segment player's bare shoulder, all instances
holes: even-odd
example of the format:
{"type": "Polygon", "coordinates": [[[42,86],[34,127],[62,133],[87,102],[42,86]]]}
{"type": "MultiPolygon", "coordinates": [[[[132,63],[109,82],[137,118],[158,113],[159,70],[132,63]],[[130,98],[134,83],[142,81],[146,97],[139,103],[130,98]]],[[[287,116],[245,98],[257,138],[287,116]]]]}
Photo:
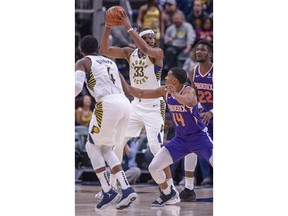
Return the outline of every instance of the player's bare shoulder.
{"type": "Polygon", "coordinates": [[[75,64],[75,69],[77,70],[81,70],[87,73],[89,71],[90,71],[91,66],[92,64],[91,59],[87,57],[84,57],[78,60],[77,61],[75,64]]]}

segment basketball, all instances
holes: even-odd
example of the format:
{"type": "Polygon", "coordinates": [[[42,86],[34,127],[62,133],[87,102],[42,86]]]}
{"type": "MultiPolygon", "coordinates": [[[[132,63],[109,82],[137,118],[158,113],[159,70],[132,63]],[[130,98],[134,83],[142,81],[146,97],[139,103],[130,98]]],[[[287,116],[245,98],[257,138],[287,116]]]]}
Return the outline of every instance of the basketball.
{"type": "Polygon", "coordinates": [[[109,8],[106,12],[106,24],[112,26],[120,26],[121,24],[122,23],[117,20],[117,19],[121,19],[125,14],[125,10],[120,6],[113,6],[109,8]]]}

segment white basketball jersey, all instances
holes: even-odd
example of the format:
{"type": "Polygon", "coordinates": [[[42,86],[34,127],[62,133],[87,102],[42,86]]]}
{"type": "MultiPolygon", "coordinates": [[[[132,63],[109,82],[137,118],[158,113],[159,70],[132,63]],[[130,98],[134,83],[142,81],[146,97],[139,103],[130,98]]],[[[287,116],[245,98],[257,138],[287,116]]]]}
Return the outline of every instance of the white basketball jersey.
{"type": "MultiPolygon", "coordinates": [[[[155,89],[161,86],[161,74],[162,68],[154,64],[147,55],[142,55],[144,56],[140,57],[139,56],[140,49],[136,49],[131,53],[129,61],[130,66],[129,70],[129,74],[131,86],[142,89],[155,89]]],[[[140,99],[143,100],[150,101],[156,99],[140,99]]]]}
{"type": "Polygon", "coordinates": [[[115,63],[111,60],[102,56],[96,56],[88,55],[90,56],[85,56],[89,58],[90,58],[92,63],[90,72],[86,74],[86,78],[85,81],[88,89],[90,93],[95,99],[96,101],[100,101],[100,99],[104,96],[112,94],[124,94],[121,82],[119,75],[118,69],[115,63]]]}

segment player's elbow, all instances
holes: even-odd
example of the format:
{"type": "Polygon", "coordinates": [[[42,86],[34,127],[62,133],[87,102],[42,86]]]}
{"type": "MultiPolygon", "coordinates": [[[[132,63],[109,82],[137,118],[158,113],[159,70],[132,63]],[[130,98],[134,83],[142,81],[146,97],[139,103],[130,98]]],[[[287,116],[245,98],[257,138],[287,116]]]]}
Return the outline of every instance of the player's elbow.
{"type": "Polygon", "coordinates": [[[104,55],[106,54],[107,50],[108,49],[106,49],[101,46],[99,50],[99,54],[104,55]]]}

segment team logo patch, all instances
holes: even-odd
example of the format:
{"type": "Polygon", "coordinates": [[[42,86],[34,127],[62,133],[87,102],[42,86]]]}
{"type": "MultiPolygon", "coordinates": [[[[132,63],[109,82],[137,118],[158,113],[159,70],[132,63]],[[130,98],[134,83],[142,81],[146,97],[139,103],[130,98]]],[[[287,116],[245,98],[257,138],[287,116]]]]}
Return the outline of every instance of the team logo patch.
{"type": "Polygon", "coordinates": [[[100,129],[96,126],[93,125],[92,131],[92,135],[94,133],[99,133],[100,131],[100,129]]]}

